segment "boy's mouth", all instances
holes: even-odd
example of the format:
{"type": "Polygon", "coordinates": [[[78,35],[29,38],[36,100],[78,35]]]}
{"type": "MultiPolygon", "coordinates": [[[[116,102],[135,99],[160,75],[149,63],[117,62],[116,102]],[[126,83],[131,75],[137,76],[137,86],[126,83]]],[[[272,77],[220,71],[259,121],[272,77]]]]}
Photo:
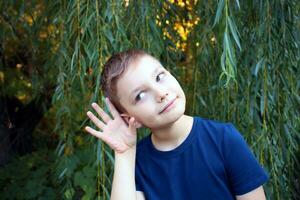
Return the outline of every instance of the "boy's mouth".
{"type": "Polygon", "coordinates": [[[164,108],[164,109],[159,112],[159,114],[163,113],[165,111],[170,107],[171,107],[177,98],[176,96],[175,98],[168,103],[164,108]]]}

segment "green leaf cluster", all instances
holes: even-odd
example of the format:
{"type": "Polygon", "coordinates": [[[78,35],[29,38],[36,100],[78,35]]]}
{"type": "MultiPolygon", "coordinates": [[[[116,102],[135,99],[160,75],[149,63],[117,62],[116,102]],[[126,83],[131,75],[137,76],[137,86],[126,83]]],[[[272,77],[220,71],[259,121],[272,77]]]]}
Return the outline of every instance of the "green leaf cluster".
{"type": "MultiPolygon", "coordinates": [[[[111,188],[114,161],[113,153],[105,144],[86,134],[82,128],[89,123],[85,113],[94,101],[103,106],[103,95],[100,90],[100,75],[103,65],[112,54],[131,48],[142,48],[158,58],[167,69],[177,78],[185,92],[188,103],[185,113],[233,123],[242,134],[260,162],[270,175],[270,180],[265,186],[267,199],[299,199],[300,163],[299,157],[300,131],[300,64],[300,30],[299,17],[300,5],[298,0],[276,1],[247,0],[243,1],[218,0],[200,1],[189,1],[193,8],[182,7],[174,3],[159,0],[141,1],[130,1],[128,6],[122,0],[93,1],[89,0],[37,1],[4,1],[0,3],[1,11],[5,14],[0,14],[1,34],[1,58],[0,79],[1,93],[9,95],[22,94],[26,93],[29,97],[38,96],[45,92],[51,97],[51,109],[44,119],[56,122],[54,126],[44,131],[56,136],[57,148],[53,151],[56,157],[52,157],[51,164],[40,153],[31,155],[20,161],[12,163],[1,170],[0,184],[6,199],[36,199],[41,197],[72,199],[109,199],[111,188]],[[200,19],[187,36],[185,52],[176,48],[176,41],[181,39],[173,28],[176,22],[192,18],[200,19]],[[31,156],[39,162],[40,170],[24,167],[31,156]],[[28,62],[20,62],[18,55],[29,55],[28,62]],[[38,18],[34,18],[34,10],[43,10],[38,18]],[[20,70],[14,68],[19,62],[25,67],[20,70]],[[32,88],[24,88],[28,82],[32,84],[32,88]],[[163,36],[166,30],[172,39],[163,36]],[[50,27],[45,38],[45,27],[50,27]],[[51,25],[55,26],[55,31],[51,32],[51,25]],[[22,83],[20,77],[26,75],[22,83]],[[21,46],[20,51],[14,51],[21,46]]],[[[144,128],[139,134],[140,139],[150,132],[144,128]]]]}

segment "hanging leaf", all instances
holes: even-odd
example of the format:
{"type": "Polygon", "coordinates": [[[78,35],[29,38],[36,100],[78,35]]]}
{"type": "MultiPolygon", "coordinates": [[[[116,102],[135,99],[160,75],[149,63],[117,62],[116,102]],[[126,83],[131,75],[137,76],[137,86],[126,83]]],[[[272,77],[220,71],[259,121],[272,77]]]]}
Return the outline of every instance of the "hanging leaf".
{"type": "Polygon", "coordinates": [[[220,0],[218,3],[217,11],[215,17],[213,25],[213,27],[219,22],[220,18],[221,18],[225,3],[225,0],[220,0]]]}
{"type": "Polygon", "coordinates": [[[242,50],[241,47],[238,35],[238,31],[235,24],[231,19],[229,16],[228,18],[227,18],[231,33],[233,36],[236,43],[239,48],[240,52],[242,50]]]}

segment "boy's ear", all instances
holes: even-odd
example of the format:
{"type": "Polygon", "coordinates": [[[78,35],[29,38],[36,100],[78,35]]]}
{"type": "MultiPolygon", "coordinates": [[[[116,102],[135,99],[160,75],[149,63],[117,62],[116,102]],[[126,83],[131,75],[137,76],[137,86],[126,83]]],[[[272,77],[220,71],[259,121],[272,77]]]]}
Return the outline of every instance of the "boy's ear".
{"type": "MultiPolygon", "coordinates": [[[[128,126],[129,122],[129,121],[131,117],[130,115],[123,113],[121,114],[120,115],[124,121],[125,121],[128,126]]],[[[143,126],[140,122],[135,119],[134,123],[135,123],[136,128],[141,128],[143,126]]]]}

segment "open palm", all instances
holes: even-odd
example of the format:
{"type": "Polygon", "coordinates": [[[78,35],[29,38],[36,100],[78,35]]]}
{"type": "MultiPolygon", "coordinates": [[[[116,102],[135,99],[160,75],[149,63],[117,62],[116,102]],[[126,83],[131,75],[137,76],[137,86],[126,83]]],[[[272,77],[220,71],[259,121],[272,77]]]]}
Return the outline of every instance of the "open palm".
{"type": "Polygon", "coordinates": [[[92,112],[88,111],[87,114],[88,116],[93,122],[101,131],[98,131],[88,126],[85,129],[86,131],[102,140],[111,147],[111,148],[120,153],[124,152],[135,145],[137,139],[135,121],[133,117],[130,118],[128,126],[122,118],[119,113],[111,102],[106,97],[106,102],[108,106],[109,110],[113,117],[113,119],[104,111],[100,107],[97,103],[93,103],[92,106],[98,114],[101,117],[102,121],[95,116],[92,112]]]}

